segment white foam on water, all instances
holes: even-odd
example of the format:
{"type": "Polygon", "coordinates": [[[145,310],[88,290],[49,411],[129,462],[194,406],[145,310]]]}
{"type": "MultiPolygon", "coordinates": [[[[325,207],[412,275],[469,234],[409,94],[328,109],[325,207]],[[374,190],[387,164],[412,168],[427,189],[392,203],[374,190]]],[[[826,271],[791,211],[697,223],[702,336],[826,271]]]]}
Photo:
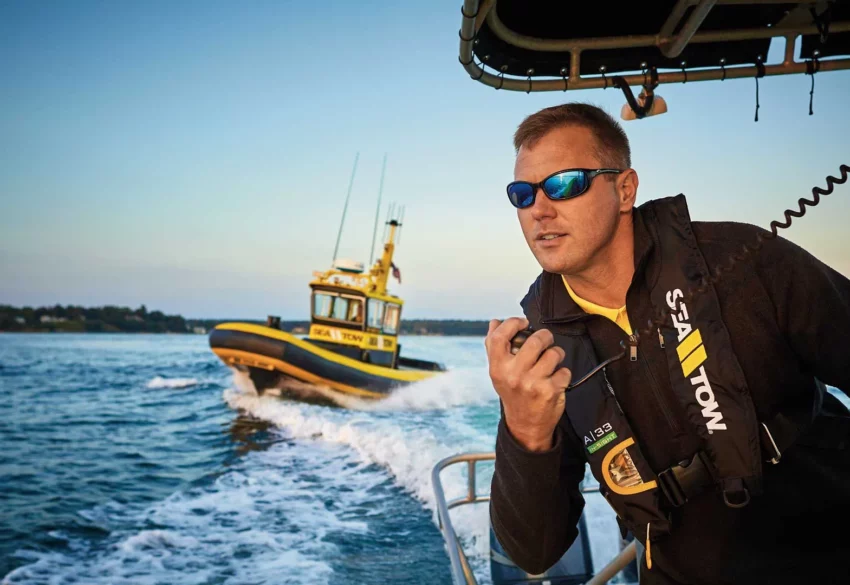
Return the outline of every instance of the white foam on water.
{"type": "Polygon", "coordinates": [[[181,535],[172,531],[164,530],[145,530],[128,538],[119,544],[118,548],[124,552],[131,553],[138,551],[161,549],[163,550],[172,549],[185,549],[197,547],[200,543],[196,538],[181,535]]]}
{"type": "Polygon", "coordinates": [[[146,387],[149,389],[181,389],[191,387],[196,385],[200,382],[195,378],[165,378],[160,376],[156,376],[147,383],[146,387]]]}
{"type": "MultiPolygon", "coordinates": [[[[165,583],[180,585],[210,581],[225,583],[266,582],[329,584],[346,578],[333,573],[332,563],[340,555],[333,536],[368,533],[370,517],[393,509],[393,496],[373,488],[390,478],[423,504],[437,524],[436,503],[430,474],[437,461],[463,451],[492,451],[494,428],[477,428],[469,413],[486,412],[489,402],[495,402],[485,370],[455,371],[406,388],[391,402],[370,404],[365,410],[355,411],[315,406],[258,395],[245,374],[235,375],[236,389],[225,390],[224,397],[229,406],[272,424],[291,440],[275,443],[263,451],[251,451],[208,485],[183,490],[142,511],[111,502],[85,513],[86,518],[113,532],[106,543],[90,543],[72,535],[63,553],[25,553],[33,562],[12,572],[3,581],[3,585],[85,583],[93,585],[151,585],[165,583]]],[[[456,507],[451,513],[452,522],[480,584],[490,584],[488,504],[456,507]]],[[[616,553],[615,543],[603,543],[600,551],[596,530],[613,521],[613,513],[595,516],[588,501],[590,533],[597,569],[616,553]]],[[[448,501],[466,494],[465,464],[446,469],[441,476],[448,501]]],[[[489,474],[479,473],[478,494],[488,493],[489,474]]]]}
{"type": "MultiPolygon", "coordinates": [[[[202,484],[184,489],[147,508],[110,502],[81,514],[112,534],[104,540],[90,541],[72,532],[61,534],[67,545],[58,552],[21,551],[15,554],[32,562],[3,578],[3,585],[84,583],[92,585],[239,583],[335,584],[346,581],[346,575],[333,572],[345,535],[368,535],[372,516],[390,515],[398,504],[398,491],[380,488],[390,479],[419,501],[437,523],[431,471],[439,459],[465,451],[492,451],[499,405],[484,367],[463,367],[401,389],[381,402],[352,401],[354,410],[341,410],[259,396],[246,373],[234,372],[235,389],[225,391],[224,398],[231,407],[272,423],[286,439],[258,451],[246,451],[220,470],[221,475],[202,484]]],[[[489,584],[489,527],[487,503],[456,508],[451,513],[453,524],[481,585],[489,584]]],[[[591,496],[588,502],[591,541],[597,568],[614,554],[597,555],[599,537],[594,528],[613,522],[613,514],[601,497],[604,515],[595,516],[591,496]]],[[[449,500],[466,494],[465,464],[443,471],[442,482],[449,500]]],[[[195,378],[157,378],[148,382],[148,387],[181,388],[179,380],[199,384],[195,378]]],[[[478,494],[488,493],[489,474],[479,473],[478,494]]]]}
{"type": "Polygon", "coordinates": [[[270,422],[287,432],[288,436],[298,439],[319,439],[326,442],[345,445],[352,448],[361,461],[380,465],[389,471],[399,485],[409,490],[418,498],[433,508],[434,499],[430,486],[430,471],[437,460],[453,453],[448,446],[440,444],[432,432],[420,429],[405,429],[385,419],[372,419],[346,411],[337,413],[330,409],[279,400],[273,397],[247,395],[230,390],[224,392],[224,398],[232,408],[241,410],[259,419],[270,422]]]}
{"type": "Polygon", "coordinates": [[[363,408],[369,410],[422,410],[445,409],[474,404],[483,404],[495,400],[497,396],[485,371],[480,368],[470,368],[453,370],[413,384],[399,388],[386,398],[376,402],[369,403],[363,408]]]}
{"type": "MultiPolygon", "coordinates": [[[[437,524],[436,501],[431,480],[431,472],[435,464],[445,457],[472,450],[489,451],[493,450],[493,429],[478,429],[468,422],[463,404],[486,404],[493,399],[492,388],[484,370],[448,374],[412,385],[379,402],[361,406],[361,412],[345,411],[241,393],[231,390],[225,391],[224,398],[231,407],[273,424],[289,437],[348,446],[362,462],[380,465],[398,484],[424,504],[437,524]],[[443,408],[438,424],[431,426],[423,425],[423,410],[443,408]],[[406,411],[412,411],[413,416],[402,418],[406,411]]],[[[478,580],[482,585],[490,583],[489,567],[490,545],[488,504],[460,506],[451,511],[452,522],[478,580]]],[[[619,552],[619,532],[613,511],[604,499],[596,494],[586,494],[586,519],[595,569],[599,570],[619,552]]],[[[464,496],[467,490],[466,465],[460,464],[444,470],[441,477],[447,500],[464,496]]],[[[488,493],[490,475],[479,473],[477,490],[480,495],[488,493]]]]}
{"type": "Polygon", "coordinates": [[[329,562],[339,557],[338,547],[327,538],[331,535],[368,533],[368,521],[354,511],[368,508],[377,514],[393,505],[386,497],[376,496],[373,487],[386,481],[385,474],[356,462],[349,453],[318,444],[305,452],[302,445],[282,442],[271,445],[267,450],[248,453],[233,468],[206,485],[185,489],[146,509],[138,510],[111,502],[83,514],[88,518],[96,518],[100,526],[108,526],[112,533],[106,543],[90,543],[70,536],[68,553],[23,552],[19,555],[34,561],[6,575],[2,585],[86,583],[92,585],[150,585],[166,583],[178,585],[212,582],[234,585],[246,583],[328,584],[338,581],[329,562]]]}
{"type": "MultiPolygon", "coordinates": [[[[285,382],[287,391],[296,395],[313,395],[322,397],[337,405],[351,410],[372,411],[410,411],[443,410],[467,405],[482,404],[496,400],[497,396],[484,372],[477,367],[450,371],[419,382],[400,387],[392,391],[387,397],[379,399],[362,398],[345,394],[324,386],[299,382],[294,380],[285,382]]],[[[275,389],[265,389],[263,394],[271,396],[280,396],[282,391],[275,389]]],[[[242,391],[245,385],[238,382],[237,387],[242,391]]],[[[247,392],[256,394],[256,390],[247,392]]]]}
{"type": "MultiPolygon", "coordinates": [[[[228,389],[223,396],[231,407],[273,424],[292,438],[314,440],[347,446],[363,463],[379,465],[389,473],[397,484],[405,489],[426,506],[437,523],[436,501],[431,480],[432,469],[438,461],[465,449],[471,442],[456,443],[443,425],[433,428],[416,428],[388,417],[374,417],[367,413],[357,413],[279,400],[273,397],[251,395],[228,389]]],[[[481,583],[489,582],[489,523],[486,503],[474,506],[466,506],[452,511],[454,525],[481,583]]],[[[466,480],[459,466],[446,470],[442,475],[442,481],[448,500],[466,494],[466,480]]],[[[487,435],[466,425],[468,432],[475,434],[473,443],[482,441],[487,435]]],[[[459,426],[456,419],[450,425],[456,434],[459,426]]],[[[480,485],[479,492],[487,493],[487,485],[480,485]]]]}
{"type": "Polygon", "coordinates": [[[231,367],[230,369],[232,373],[232,379],[235,386],[239,391],[245,394],[252,394],[257,395],[258,393],[253,382],[247,372],[243,372],[231,367]]]}

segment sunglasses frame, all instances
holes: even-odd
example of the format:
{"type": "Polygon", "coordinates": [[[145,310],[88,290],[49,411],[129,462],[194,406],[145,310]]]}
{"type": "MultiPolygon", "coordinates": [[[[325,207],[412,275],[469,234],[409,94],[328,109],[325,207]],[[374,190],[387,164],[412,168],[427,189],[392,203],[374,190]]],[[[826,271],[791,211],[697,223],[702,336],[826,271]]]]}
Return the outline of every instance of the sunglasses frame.
{"type": "Polygon", "coordinates": [[[585,193],[590,187],[594,178],[601,174],[610,174],[614,173],[619,174],[625,171],[624,169],[613,169],[609,168],[597,169],[577,168],[561,169],[553,173],[538,182],[522,181],[513,181],[507,185],[506,190],[509,200],[514,207],[518,209],[526,209],[533,206],[535,202],[538,189],[542,191],[551,201],[563,201],[577,197],[585,193]],[[543,186],[546,181],[559,174],[574,171],[583,172],[587,177],[587,186],[580,192],[570,196],[561,198],[551,196],[543,186]],[[531,201],[528,206],[520,207],[514,204],[511,198],[510,192],[511,186],[522,184],[531,186],[533,190],[531,201]]]}

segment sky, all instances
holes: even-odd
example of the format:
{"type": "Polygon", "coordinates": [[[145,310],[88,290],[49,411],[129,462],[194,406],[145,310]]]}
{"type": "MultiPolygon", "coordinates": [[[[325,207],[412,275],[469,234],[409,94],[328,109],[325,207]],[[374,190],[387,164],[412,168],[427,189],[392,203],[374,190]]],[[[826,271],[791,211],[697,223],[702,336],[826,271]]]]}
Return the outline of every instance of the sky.
{"type": "MultiPolygon", "coordinates": [[[[0,303],[35,306],[61,304],[140,306],[195,318],[306,319],[312,271],[329,269],[355,156],[359,159],[338,256],[368,262],[383,156],[388,156],[381,218],[389,202],[406,206],[405,219],[395,259],[403,278],[390,289],[405,300],[405,318],[503,318],[521,313],[518,304],[540,269],[526,245],[503,188],[513,177],[512,134],[524,117],[541,108],[569,101],[593,102],[618,117],[624,98],[617,89],[533,93],[498,91],[471,80],[458,62],[459,0],[426,2],[150,1],[145,2],[0,0],[0,303]]],[[[668,102],[668,114],[623,124],[631,142],[633,166],[640,177],[638,202],[685,193],[694,220],[748,222],[764,227],[850,161],[850,72],[820,72],[816,78],[813,116],[808,115],[810,78],[802,75],[761,79],[759,122],[754,123],[755,82],[751,79],[666,85],[657,90],[668,102]]],[[[844,185],[782,234],[850,277],[850,187],[844,185]]],[[[782,54],[782,41],[775,41],[767,62],[782,54]]]]}

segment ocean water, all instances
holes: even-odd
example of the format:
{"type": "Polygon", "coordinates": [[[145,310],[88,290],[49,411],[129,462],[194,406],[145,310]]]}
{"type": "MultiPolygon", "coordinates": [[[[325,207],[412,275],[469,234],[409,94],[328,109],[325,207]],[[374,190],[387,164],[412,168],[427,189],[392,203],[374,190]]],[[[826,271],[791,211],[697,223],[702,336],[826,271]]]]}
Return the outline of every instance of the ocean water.
{"type": "MultiPolygon", "coordinates": [[[[449,562],[439,529],[430,475],[436,461],[456,453],[493,450],[499,404],[488,380],[482,338],[409,337],[401,339],[406,355],[441,361],[452,369],[447,374],[404,389],[381,403],[352,403],[348,409],[311,405],[255,395],[249,382],[223,365],[209,350],[205,336],[0,334],[0,578],[3,585],[245,584],[450,583],[449,562]]],[[[451,516],[481,584],[488,583],[488,524],[486,503],[454,510],[451,516]]],[[[619,550],[618,532],[613,514],[599,494],[587,494],[587,515],[594,562],[599,569],[619,550]]],[[[449,499],[465,494],[467,480],[461,467],[442,473],[449,499]]],[[[479,492],[487,493],[492,466],[483,466],[478,475],[479,492]]]]}

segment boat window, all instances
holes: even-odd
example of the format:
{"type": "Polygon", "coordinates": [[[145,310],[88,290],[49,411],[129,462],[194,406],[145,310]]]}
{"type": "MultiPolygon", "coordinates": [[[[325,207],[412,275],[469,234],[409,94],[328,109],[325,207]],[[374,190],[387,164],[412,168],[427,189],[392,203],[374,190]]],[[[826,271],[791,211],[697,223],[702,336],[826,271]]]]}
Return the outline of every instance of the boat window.
{"type": "Polygon", "coordinates": [[[338,320],[343,320],[343,321],[347,319],[349,302],[348,298],[337,297],[334,301],[332,314],[332,318],[338,320]]]}
{"type": "Polygon", "coordinates": [[[333,300],[333,296],[327,294],[317,293],[314,296],[314,304],[313,311],[315,316],[321,318],[326,318],[330,317],[332,304],[333,300]]]}
{"type": "Polygon", "coordinates": [[[359,300],[351,299],[349,302],[348,320],[358,324],[363,322],[363,303],[359,300]]]}
{"type": "Polygon", "coordinates": [[[384,322],[384,332],[388,334],[396,334],[398,330],[398,324],[400,312],[400,307],[397,305],[387,304],[386,315],[384,322]]]}
{"type": "Polygon", "coordinates": [[[368,316],[367,314],[368,321],[368,327],[377,329],[381,329],[384,315],[384,310],[385,302],[375,299],[368,299],[368,316]]]}

